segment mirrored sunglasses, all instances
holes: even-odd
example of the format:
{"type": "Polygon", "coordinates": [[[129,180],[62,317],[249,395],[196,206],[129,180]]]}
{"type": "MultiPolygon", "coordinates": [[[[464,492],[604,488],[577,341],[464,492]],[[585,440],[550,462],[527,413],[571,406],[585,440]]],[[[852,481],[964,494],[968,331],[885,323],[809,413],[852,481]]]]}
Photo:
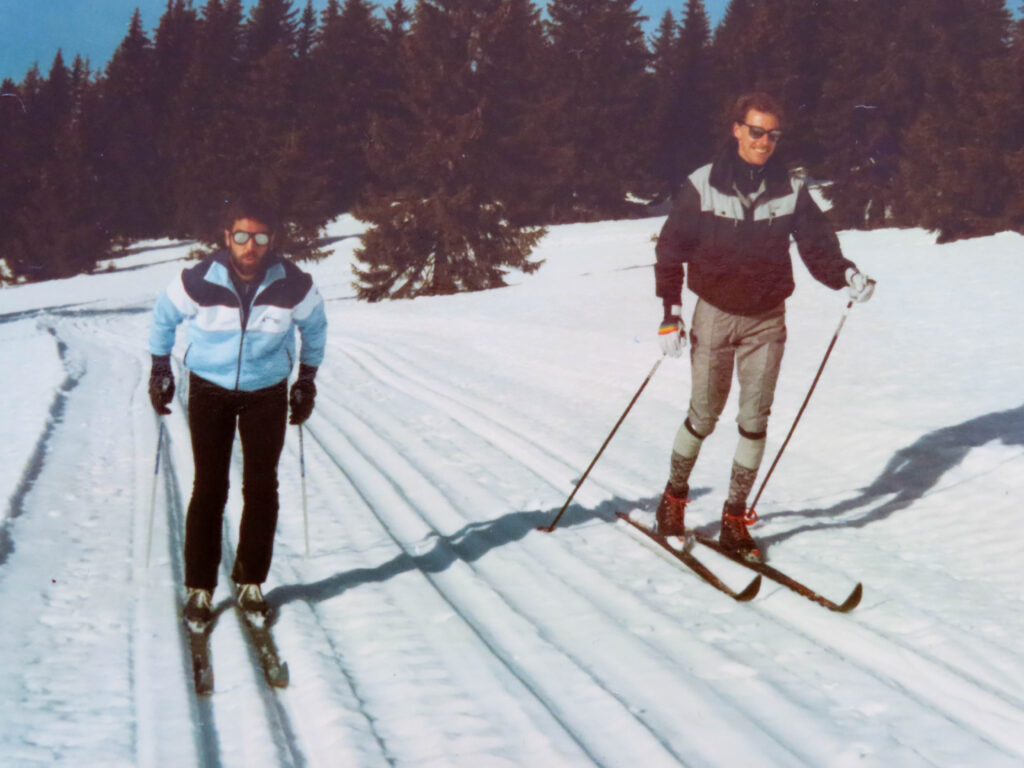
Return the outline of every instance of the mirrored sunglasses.
{"type": "Polygon", "coordinates": [[[753,140],[758,140],[767,135],[769,139],[772,143],[777,143],[782,137],[783,133],[781,129],[767,130],[762,127],[745,123],[740,123],[748,129],[749,134],[753,140]]]}
{"type": "Polygon", "coordinates": [[[232,233],[232,238],[235,243],[239,245],[245,245],[252,238],[258,246],[267,246],[272,236],[268,233],[252,233],[239,230],[232,233]]]}

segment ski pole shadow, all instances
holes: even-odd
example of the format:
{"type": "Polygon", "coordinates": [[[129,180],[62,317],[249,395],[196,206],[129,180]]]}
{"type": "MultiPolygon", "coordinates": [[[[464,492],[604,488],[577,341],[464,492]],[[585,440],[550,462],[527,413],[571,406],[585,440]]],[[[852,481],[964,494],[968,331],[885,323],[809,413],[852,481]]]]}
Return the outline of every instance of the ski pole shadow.
{"type": "Polygon", "coordinates": [[[492,520],[470,523],[454,533],[446,536],[433,536],[408,549],[423,548],[423,553],[400,552],[390,559],[375,566],[344,571],[315,582],[276,587],[265,594],[266,601],[276,608],[296,600],[314,604],[334,598],[351,589],[373,583],[380,583],[407,572],[416,571],[432,574],[443,572],[457,562],[473,563],[493,550],[522,540],[529,535],[558,535],[558,530],[581,527],[597,523],[614,523],[617,512],[640,508],[653,510],[661,495],[642,499],[627,499],[615,497],[588,509],[575,503],[567,509],[552,534],[538,531],[539,527],[551,525],[560,508],[510,512],[492,520]]]}
{"type": "Polygon", "coordinates": [[[935,487],[944,473],[960,465],[971,450],[997,440],[1008,446],[1024,446],[1024,405],[1015,408],[988,414],[930,432],[895,453],[877,478],[853,497],[829,507],[772,513],[761,516],[764,521],[793,517],[810,518],[809,522],[773,536],[759,538],[766,547],[807,531],[840,528],[860,528],[889,517],[915,503],[935,487]],[[848,516],[840,522],[830,521],[837,516],[848,516]],[[861,509],[864,514],[849,516],[861,509]]]}

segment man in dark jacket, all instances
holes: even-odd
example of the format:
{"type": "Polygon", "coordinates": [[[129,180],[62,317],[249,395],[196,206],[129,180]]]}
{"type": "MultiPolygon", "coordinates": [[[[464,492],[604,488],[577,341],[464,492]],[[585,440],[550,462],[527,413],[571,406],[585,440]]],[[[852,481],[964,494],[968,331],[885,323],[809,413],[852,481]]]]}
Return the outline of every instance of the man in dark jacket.
{"type": "Polygon", "coordinates": [[[239,605],[254,619],[267,610],[260,586],[269,572],[278,512],[277,464],[284,444],[289,405],[292,424],[301,424],[311,413],[316,392],[314,377],[323,357],[326,339],[326,320],[322,300],[309,275],[276,253],[276,214],[258,201],[235,201],[224,215],[224,249],[183,270],[162,295],[154,307],[149,348],[153,358],[149,391],[155,412],[166,415],[175,390],[170,358],[178,325],[188,320],[188,344],[182,363],[189,370],[188,411],[195,470],[193,490],[186,518],[185,549],[185,584],[188,591],[183,615],[192,630],[202,630],[209,621],[221,556],[222,515],[228,497],[230,460],[236,428],[241,440],[243,509],[232,577],[237,586],[239,605]],[[299,376],[288,393],[287,382],[297,358],[299,376]],[[296,357],[296,328],[301,337],[301,350],[296,357]]]}
{"type": "Polygon", "coordinates": [[[786,339],[785,301],[795,289],[790,254],[790,237],[794,237],[801,258],[814,278],[832,289],[849,288],[852,299],[868,300],[875,284],[842,255],[836,235],[799,176],[791,174],[773,155],[782,135],[783,109],[771,96],[761,93],[741,95],[731,111],[733,142],[710,163],[694,172],[684,185],[657,240],[656,291],[664,305],[664,319],[658,333],[663,352],[678,357],[686,343],[682,314],[682,286],[688,268],[688,285],[698,298],[690,330],[692,385],[688,414],[674,441],[668,482],[657,512],[658,531],[666,535],[683,535],[690,474],[704,439],[712,432],[724,408],[735,370],[740,389],[738,422],[740,438],[734,457],[728,496],[722,514],[721,544],[751,560],[762,558],[746,527],[746,503],[764,455],[767,425],[786,339]]]}

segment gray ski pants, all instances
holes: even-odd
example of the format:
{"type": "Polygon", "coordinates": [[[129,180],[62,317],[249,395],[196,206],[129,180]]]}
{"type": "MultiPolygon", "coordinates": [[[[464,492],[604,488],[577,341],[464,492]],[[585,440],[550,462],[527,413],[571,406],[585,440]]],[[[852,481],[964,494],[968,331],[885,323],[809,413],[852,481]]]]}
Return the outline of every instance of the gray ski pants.
{"type": "Polygon", "coordinates": [[[712,432],[724,408],[730,391],[734,366],[739,384],[739,410],[737,421],[741,433],[754,439],[763,437],[766,431],[786,340],[785,303],[761,315],[747,316],[731,314],[718,309],[705,301],[699,299],[694,312],[690,335],[691,346],[692,386],[688,418],[693,429],[704,437],[712,432]]]}

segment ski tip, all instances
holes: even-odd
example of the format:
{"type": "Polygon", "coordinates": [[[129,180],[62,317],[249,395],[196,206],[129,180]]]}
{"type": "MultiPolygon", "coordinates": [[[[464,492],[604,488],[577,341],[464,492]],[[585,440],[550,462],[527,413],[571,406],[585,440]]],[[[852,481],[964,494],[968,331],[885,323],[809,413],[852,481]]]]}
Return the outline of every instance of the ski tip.
{"type": "Polygon", "coordinates": [[[858,606],[861,601],[863,594],[862,584],[858,582],[857,584],[846,600],[836,609],[839,612],[847,612],[851,611],[858,606]]]}
{"type": "Polygon", "coordinates": [[[759,592],[762,581],[762,577],[759,573],[750,583],[749,585],[736,596],[736,599],[741,602],[746,602],[752,600],[759,592]]]}

